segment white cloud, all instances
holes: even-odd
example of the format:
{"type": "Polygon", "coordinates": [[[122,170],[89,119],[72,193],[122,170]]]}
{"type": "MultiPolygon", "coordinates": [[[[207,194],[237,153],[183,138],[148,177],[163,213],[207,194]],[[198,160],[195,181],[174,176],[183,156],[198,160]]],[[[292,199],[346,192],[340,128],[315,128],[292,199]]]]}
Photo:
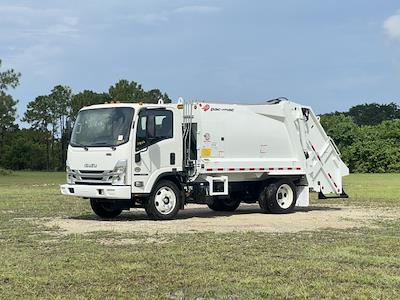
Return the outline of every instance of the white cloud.
{"type": "Polygon", "coordinates": [[[211,6],[198,6],[195,5],[191,6],[186,6],[180,7],[174,10],[175,13],[189,13],[206,14],[219,12],[221,10],[219,7],[211,6]]]}
{"type": "Polygon", "coordinates": [[[383,27],[387,36],[391,39],[393,40],[400,41],[400,10],[398,13],[394,15],[387,18],[384,22],[383,27]]]}
{"type": "Polygon", "coordinates": [[[196,14],[201,15],[216,13],[222,10],[218,7],[212,6],[198,6],[195,5],[191,6],[184,6],[169,10],[159,11],[161,12],[156,12],[141,14],[137,14],[125,16],[124,15],[123,19],[132,20],[137,23],[145,25],[159,25],[163,23],[167,22],[171,19],[173,15],[196,14]]]}
{"type": "Polygon", "coordinates": [[[37,76],[47,76],[50,78],[55,74],[57,67],[54,63],[57,59],[63,52],[63,50],[60,46],[43,43],[39,44],[33,45],[21,49],[7,59],[7,63],[14,68],[23,72],[25,70],[29,70],[29,73],[33,74],[37,76]]]}
{"type": "Polygon", "coordinates": [[[64,17],[63,20],[64,23],[70,26],[74,26],[78,25],[79,21],[79,18],[75,17],[64,17]]]}
{"type": "Polygon", "coordinates": [[[57,73],[60,65],[60,58],[66,51],[66,45],[80,36],[80,29],[79,18],[71,11],[37,6],[13,5],[6,5],[0,4],[0,45],[3,49],[2,58],[12,67],[24,73],[33,74],[37,76],[49,76],[49,79],[57,73]]]}
{"type": "Polygon", "coordinates": [[[40,11],[40,13],[46,15],[53,14],[59,12],[59,10],[53,9],[43,9],[39,10],[28,6],[16,5],[0,5],[0,13],[11,14],[15,14],[27,16],[37,15],[40,11]]]}
{"type": "Polygon", "coordinates": [[[61,35],[71,37],[71,33],[77,34],[78,31],[77,26],[80,20],[75,16],[71,16],[68,12],[58,9],[40,8],[18,5],[0,5],[0,32],[3,37],[11,35],[17,36],[21,35],[25,38],[27,33],[33,40],[36,37],[46,35],[48,37],[52,35],[60,36],[61,35]]]}
{"type": "Polygon", "coordinates": [[[142,15],[140,15],[132,17],[132,19],[138,23],[145,25],[157,25],[161,23],[167,22],[169,20],[168,15],[167,13],[162,12],[160,13],[150,13],[142,15]]]}

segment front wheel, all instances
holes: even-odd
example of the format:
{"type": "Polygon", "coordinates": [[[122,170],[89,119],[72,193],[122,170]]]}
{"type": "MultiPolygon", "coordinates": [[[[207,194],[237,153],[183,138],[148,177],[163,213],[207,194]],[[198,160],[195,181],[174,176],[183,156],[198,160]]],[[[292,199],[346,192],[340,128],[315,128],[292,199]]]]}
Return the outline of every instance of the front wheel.
{"type": "Polygon", "coordinates": [[[103,200],[104,201],[98,200],[100,199],[91,198],[90,201],[91,207],[93,211],[94,211],[96,215],[102,218],[112,218],[116,217],[121,214],[122,210],[120,209],[115,208],[114,204],[112,203],[108,203],[103,200]]]}
{"type": "Polygon", "coordinates": [[[268,184],[263,190],[260,195],[259,202],[261,209],[265,212],[269,212],[279,214],[289,213],[293,211],[296,203],[297,196],[295,187],[293,183],[289,180],[282,179],[282,180],[268,184]]]}
{"type": "Polygon", "coordinates": [[[145,208],[147,215],[151,218],[155,220],[167,220],[172,219],[175,217],[179,210],[181,199],[180,192],[177,186],[171,181],[165,180],[161,180],[155,187],[149,197],[145,204],[145,208]]]}

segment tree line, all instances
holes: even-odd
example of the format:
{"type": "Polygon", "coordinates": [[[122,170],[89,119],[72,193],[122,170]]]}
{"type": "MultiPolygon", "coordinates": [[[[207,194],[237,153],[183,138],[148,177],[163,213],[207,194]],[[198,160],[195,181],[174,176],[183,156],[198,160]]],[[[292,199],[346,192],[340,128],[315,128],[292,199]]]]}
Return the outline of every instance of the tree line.
{"type": "Polygon", "coordinates": [[[16,106],[18,102],[9,94],[9,89],[14,89],[19,85],[21,74],[12,69],[4,71],[0,71],[0,167],[15,170],[65,170],[66,153],[72,126],[80,109],[85,106],[104,103],[116,100],[120,102],[132,102],[155,103],[161,98],[167,103],[171,102],[169,96],[158,89],[144,90],[142,86],[136,82],[123,79],[110,86],[107,92],[100,93],[89,90],[85,90],[74,94],[69,86],[56,85],[47,95],[40,95],[28,103],[26,111],[20,120],[27,123],[31,128],[20,128],[16,121],[16,106]]]}
{"type": "MultiPolygon", "coordinates": [[[[74,94],[69,86],[56,85],[47,95],[40,95],[28,103],[26,111],[21,120],[30,124],[30,128],[20,128],[16,121],[16,108],[17,102],[8,92],[19,85],[21,74],[12,69],[3,71],[0,70],[0,167],[15,170],[65,170],[66,153],[72,126],[80,109],[85,106],[117,100],[121,102],[133,102],[156,103],[162,97],[166,103],[171,101],[167,94],[157,89],[145,91],[141,85],[133,81],[121,80],[109,87],[108,92],[101,93],[85,90],[74,94]]],[[[400,172],[400,106],[393,102],[388,104],[382,104],[372,103],[353,106],[347,112],[337,112],[321,115],[321,122],[328,135],[334,139],[342,154],[342,158],[349,167],[351,172],[400,172]]]]}
{"type": "Polygon", "coordinates": [[[351,172],[364,173],[369,173],[400,172],[400,106],[393,102],[388,104],[380,104],[374,103],[358,105],[352,107],[346,112],[337,112],[326,114],[321,116],[321,122],[328,135],[332,137],[338,146],[342,154],[342,158],[349,168],[351,172]]]}

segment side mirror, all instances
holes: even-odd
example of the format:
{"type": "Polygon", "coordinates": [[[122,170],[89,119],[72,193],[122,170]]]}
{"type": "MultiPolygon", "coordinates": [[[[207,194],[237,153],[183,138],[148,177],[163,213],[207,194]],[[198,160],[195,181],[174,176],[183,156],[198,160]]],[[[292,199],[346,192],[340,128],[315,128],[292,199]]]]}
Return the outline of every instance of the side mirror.
{"type": "Polygon", "coordinates": [[[141,161],[141,153],[147,151],[148,149],[148,147],[144,147],[146,148],[141,149],[139,152],[135,153],[135,162],[137,163],[141,161]]]}

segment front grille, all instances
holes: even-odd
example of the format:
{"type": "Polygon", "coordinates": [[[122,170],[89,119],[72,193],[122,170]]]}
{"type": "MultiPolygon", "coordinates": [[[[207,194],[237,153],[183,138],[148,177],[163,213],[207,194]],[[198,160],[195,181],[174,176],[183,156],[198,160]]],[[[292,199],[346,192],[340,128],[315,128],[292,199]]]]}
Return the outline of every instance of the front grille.
{"type": "Polygon", "coordinates": [[[102,171],[96,170],[97,171],[89,170],[71,170],[71,174],[73,181],[73,183],[78,184],[90,184],[107,185],[111,185],[112,183],[112,177],[114,174],[112,171],[106,170],[105,171],[101,170],[102,171]]]}
{"type": "Polygon", "coordinates": [[[81,176],[81,179],[84,180],[103,180],[103,177],[85,177],[81,176]]]}
{"type": "Polygon", "coordinates": [[[80,170],[78,171],[82,174],[102,174],[106,171],[92,170],[80,170]]]}

